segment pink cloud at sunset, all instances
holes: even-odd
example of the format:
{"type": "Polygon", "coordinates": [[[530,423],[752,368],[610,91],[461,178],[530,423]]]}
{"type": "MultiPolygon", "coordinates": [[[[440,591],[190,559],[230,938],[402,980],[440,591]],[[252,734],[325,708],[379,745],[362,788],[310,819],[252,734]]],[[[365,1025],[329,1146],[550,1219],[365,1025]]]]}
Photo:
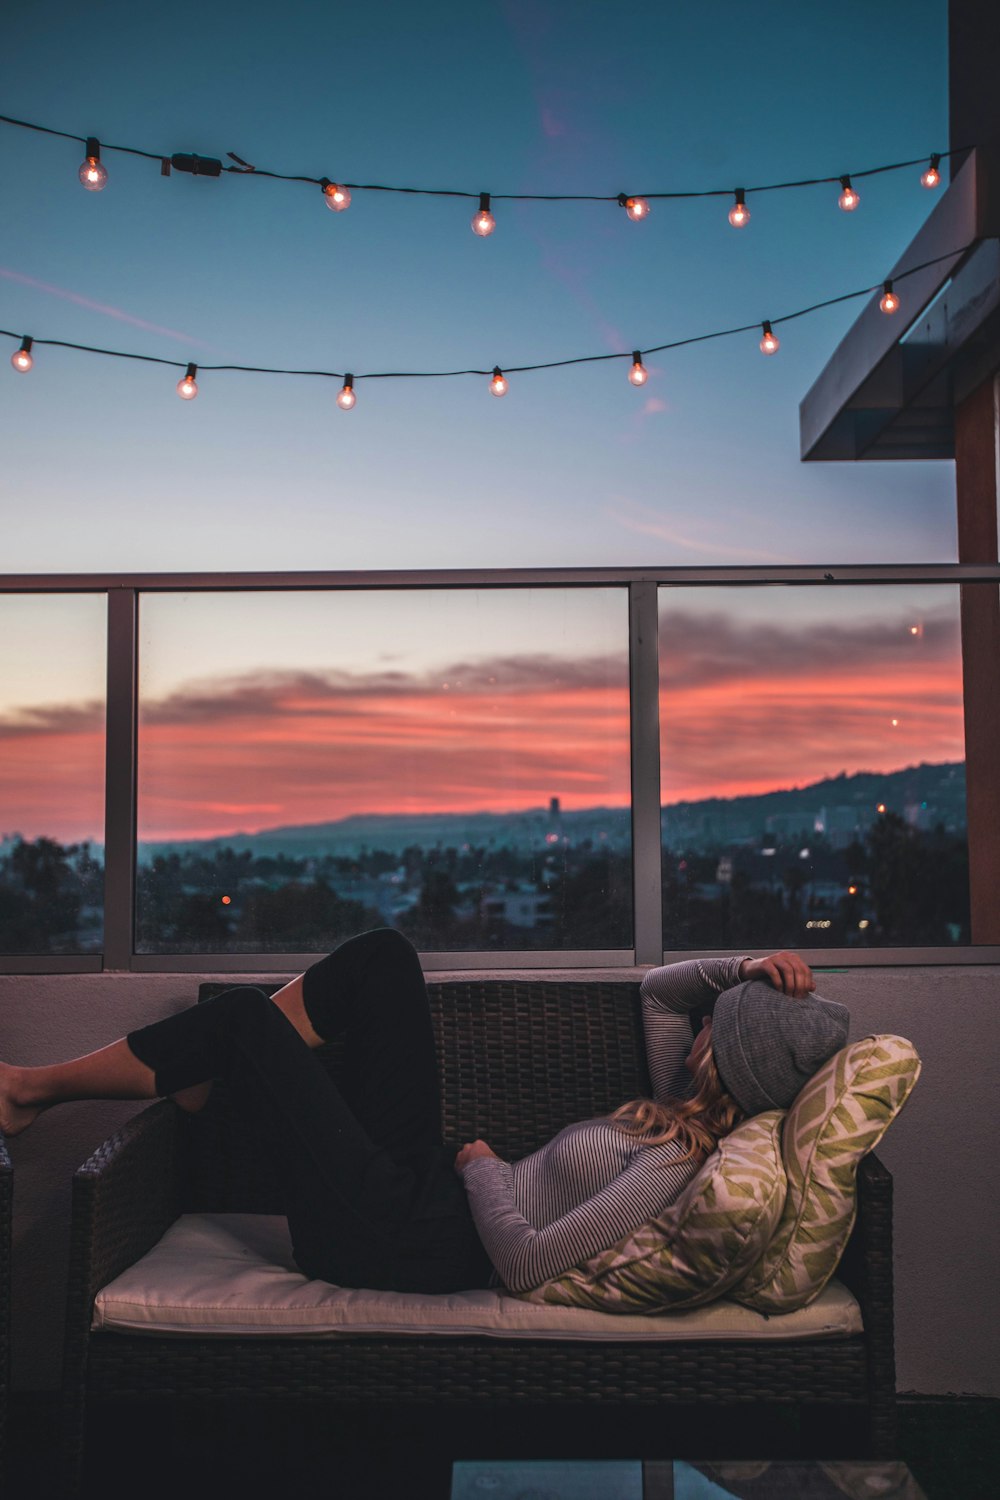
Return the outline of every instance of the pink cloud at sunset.
{"type": "MultiPolygon", "coordinates": [[[[566,809],[628,804],[629,784],[627,665],[620,655],[575,660],[536,653],[475,662],[454,661],[436,672],[254,672],[190,683],[142,708],[140,731],[140,837],[145,840],[201,837],[336,819],[357,813],[508,812],[545,804],[557,795],[566,809]]],[[[661,622],[663,797],[668,802],[769,791],[858,770],[889,771],[914,763],[961,760],[963,754],[961,677],[954,623],[927,619],[914,641],[899,623],[837,626],[735,623],[730,616],[666,611],[661,622]]],[[[0,720],[0,830],[74,838],[101,835],[103,711],[100,705],[51,705],[0,720]]]]}

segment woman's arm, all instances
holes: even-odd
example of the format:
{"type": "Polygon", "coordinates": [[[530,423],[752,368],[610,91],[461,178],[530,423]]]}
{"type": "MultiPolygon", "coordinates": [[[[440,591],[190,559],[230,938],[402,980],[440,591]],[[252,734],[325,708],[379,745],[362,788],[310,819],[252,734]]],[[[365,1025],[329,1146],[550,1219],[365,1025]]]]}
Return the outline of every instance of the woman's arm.
{"type": "Polygon", "coordinates": [[[658,1147],[644,1147],[615,1179],[602,1190],[543,1229],[535,1229],[519,1211],[514,1200],[512,1168],[489,1151],[470,1160],[462,1173],[477,1231],[504,1285],[513,1292],[527,1291],[576,1266],[657,1216],[676,1198],[698,1170],[700,1163],[690,1160],[680,1163],[674,1159],[681,1151],[674,1141],[658,1147]]]}
{"type": "Polygon", "coordinates": [[[802,998],[816,988],[812,972],[800,956],[784,950],[761,958],[743,957],[690,960],[650,969],[642,980],[641,991],[647,1061],[656,1100],[684,1096],[692,1083],[683,1065],[694,1039],[689,1017],[692,1010],[712,1007],[719,994],[743,981],[756,978],[765,981],[790,998],[802,998]]]}
{"type": "Polygon", "coordinates": [[[711,1007],[720,992],[738,984],[743,976],[742,967],[752,961],[742,957],[683,961],[649,970],[641,983],[641,997],[647,1060],[655,1099],[660,1100],[684,1096],[692,1082],[684,1067],[684,1061],[694,1041],[689,1012],[697,1008],[711,1007]]]}

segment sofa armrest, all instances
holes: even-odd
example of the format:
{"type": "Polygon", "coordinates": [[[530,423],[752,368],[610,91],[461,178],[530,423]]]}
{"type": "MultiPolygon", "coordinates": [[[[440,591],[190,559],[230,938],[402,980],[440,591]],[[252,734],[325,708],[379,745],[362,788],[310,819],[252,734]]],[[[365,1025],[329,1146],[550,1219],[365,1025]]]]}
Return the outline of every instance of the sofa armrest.
{"type": "Polygon", "coordinates": [[[0,1131],[0,1487],[2,1489],[5,1446],[6,1413],[10,1383],[11,1341],[10,1330],[11,1290],[13,1169],[4,1134],[0,1131]]]}
{"type": "Polygon", "coordinates": [[[181,1193],[177,1106],[165,1099],[134,1117],[107,1139],[73,1175],[67,1320],[67,1348],[75,1335],[89,1330],[94,1297],[99,1290],[137,1260],[159,1240],[180,1213],[181,1193]]]}
{"type": "Polygon", "coordinates": [[[887,1307],[891,1316],[893,1287],[892,1266],[892,1238],[893,1182],[891,1174],[875,1154],[868,1154],[859,1163],[857,1175],[857,1216],[837,1274],[859,1301],[868,1327],[869,1311],[876,1312],[879,1307],[887,1307]]]}
{"type": "Polygon", "coordinates": [[[885,1455],[893,1452],[895,1419],[895,1377],[893,1287],[893,1183],[891,1174],[874,1153],[861,1160],[858,1171],[858,1209],[857,1218],[838,1273],[858,1300],[864,1324],[869,1375],[869,1398],[873,1413],[873,1441],[885,1455]]]}
{"type": "Polygon", "coordinates": [[[73,1175],[69,1267],[62,1384],[61,1442],[63,1494],[78,1494],[84,1444],[85,1395],[90,1331],[95,1293],[150,1249],[179,1215],[182,1200],[178,1119],[180,1112],[170,1100],[162,1100],[139,1114],[108,1138],[73,1175]]]}

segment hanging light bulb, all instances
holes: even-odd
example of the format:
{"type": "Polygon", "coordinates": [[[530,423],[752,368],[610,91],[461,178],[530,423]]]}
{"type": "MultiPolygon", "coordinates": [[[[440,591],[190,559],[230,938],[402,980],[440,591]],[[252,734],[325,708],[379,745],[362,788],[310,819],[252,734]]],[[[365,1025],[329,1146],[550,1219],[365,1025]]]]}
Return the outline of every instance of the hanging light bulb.
{"type": "Polygon", "coordinates": [[[11,363],[14,369],[20,372],[27,372],[33,367],[33,358],[30,352],[33,340],[28,336],[24,336],[19,349],[11,356],[11,363]]]}
{"type": "Polygon", "coordinates": [[[334,182],[324,177],[321,181],[321,187],[327,207],[333,211],[340,212],[348,208],[351,202],[351,193],[346,186],[334,182]]]}
{"type": "Polygon", "coordinates": [[[884,282],[883,294],[878,305],[884,314],[892,314],[896,312],[901,304],[898,296],[893,290],[893,284],[891,279],[884,282]]]}
{"type": "Polygon", "coordinates": [[[108,173],[100,160],[100,144],[97,138],[88,137],[85,146],[85,159],[79,169],[79,179],[82,185],[89,191],[101,191],[106,184],[108,173]]]}
{"type": "Polygon", "coordinates": [[[938,187],[941,181],[939,167],[941,154],[931,154],[929,166],[922,174],[920,180],[922,186],[930,190],[938,187]]]}
{"type": "Polygon", "coordinates": [[[337,404],[340,409],[346,411],[352,410],[356,403],[356,395],[353,384],[354,378],[352,374],[348,373],[344,375],[344,384],[336,399],[337,404]]]}
{"type": "Polygon", "coordinates": [[[489,386],[491,394],[497,397],[501,397],[507,394],[509,387],[508,382],[499,366],[494,366],[489,386]]]}
{"type": "Polygon", "coordinates": [[[471,223],[472,230],[477,236],[486,237],[493,233],[496,226],[496,222],[490,208],[490,193],[481,192],[479,208],[472,218],[471,223]]]}
{"type": "Polygon", "coordinates": [[[745,202],[745,190],[738,188],[735,192],[735,204],[730,208],[728,216],[730,224],[734,227],[741,228],[750,222],[750,213],[745,202]]]}
{"type": "Polygon", "coordinates": [[[779,340],[773,332],[770,321],[765,320],[762,324],[763,335],[759,345],[762,353],[769,355],[776,353],[780,346],[779,340]]]}
{"type": "Polygon", "coordinates": [[[184,377],[178,382],[176,389],[179,396],[185,400],[192,400],[198,395],[198,388],[196,380],[197,368],[196,363],[189,363],[184,377]]]}
{"type": "Polygon", "coordinates": [[[632,365],[628,374],[628,379],[634,386],[639,387],[645,384],[648,378],[648,373],[641,361],[641,351],[635,350],[632,354],[632,365]]]}
{"type": "Polygon", "coordinates": [[[838,205],[844,212],[850,212],[856,209],[860,202],[860,194],[852,187],[850,176],[841,176],[840,181],[842,190],[838,198],[838,205]]]}
{"type": "Polygon", "coordinates": [[[648,217],[651,209],[648,200],[642,197],[628,196],[621,192],[618,196],[618,202],[625,210],[631,221],[638,222],[648,217]]]}

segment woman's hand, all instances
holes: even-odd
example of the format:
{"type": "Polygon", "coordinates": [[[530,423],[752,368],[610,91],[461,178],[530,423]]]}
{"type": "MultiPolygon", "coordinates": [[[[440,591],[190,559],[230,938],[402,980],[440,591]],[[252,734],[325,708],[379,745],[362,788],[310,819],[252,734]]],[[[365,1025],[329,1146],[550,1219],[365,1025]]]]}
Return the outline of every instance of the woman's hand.
{"type": "Polygon", "coordinates": [[[473,1142],[464,1144],[455,1159],[454,1166],[457,1173],[461,1175],[467,1165],[474,1160],[484,1157],[491,1157],[499,1159],[485,1141],[477,1140],[473,1142]]]}
{"type": "Polygon", "coordinates": [[[740,968],[740,978],[744,980],[757,978],[766,980],[776,989],[791,998],[803,998],[815,989],[815,981],[811,970],[799,955],[784,950],[775,954],[761,958],[744,960],[740,968]]]}

